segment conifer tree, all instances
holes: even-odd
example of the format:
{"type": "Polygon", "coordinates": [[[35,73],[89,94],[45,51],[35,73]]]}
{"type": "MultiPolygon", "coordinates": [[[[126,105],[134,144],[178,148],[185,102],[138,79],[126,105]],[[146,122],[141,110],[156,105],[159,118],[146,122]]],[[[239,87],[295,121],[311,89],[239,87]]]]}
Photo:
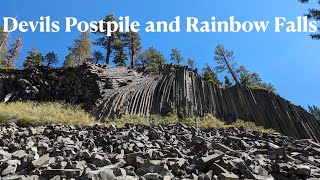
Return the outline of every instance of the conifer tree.
{"type": "Polygon", "coordinates": [[[3,32],[3,27],[0,26],[0,65],[2,66],[6,65],[5,64],[7,53],[7,44],[8,46],[6,35],[7,37],[7,34],[3,32]]]}
{"type": "Polygon", "coordinates": [[[316,119],[320,120],[320,108],[314,105],[310,106],[309,104],[308,108],[310,113],[316,117],[316,119]]]}
{"type": "Polygon", "coordinates": [[[252,84],[252,79],[251,77],[252,75],[248,69],[244,66],[240,66],[235,72],[237,76],[238,77],[241,84],[244,85],[252,84]]]}
{"type": "Polygon", "coordinates": [[[140,53],[141,49],[141,39],[138,33],[134,32],[130,30],[130,31],[125,34],[123,39],[124,41],[124,45],[128,48],[130,57],[130,68],[134,69],[135,63],[136,63],[135,56],[140,53]]]}
{"type": "Polygon", "coordinates": [[[249,86],[258,86],[258,87],[266,89],[272,92],[276,92],[275,86],[270,83],[267,83],[263,82],[259,74],[257,73],[252,73],[244,66],[240,66],[236,71],[237,76],[238,76],[240,81],[242,85],[249,86]]]}
{"type": "Polygon", "coordinates": [[[217,75],[211,66],[210,66],[207,62],[205,66],[202,70],[203,72],[203,76],[204,80],[206,80],[213,81],[214,83],[222,85],[222,83],[219,79],[217,75]]]}
{"type": "Polygon", "coordinates": [[[236,71],[236,61],[234,60],[233,51],[230,51],[224,48],[223,45],[219,44],[216,48],[214,52],[214,59],[218,65],[215,70],[219,73],[227,70],[228,73],[230,73],[233,79],[236,83],[236,84],[241,85],[241,84],[237,78],[235,71],[236,71]]]}
{"type": "Polygon", "coordinates": [[[23,37],[19,36],[16,41],[12,44],[11,44],[9,49],[7,53],[7,55],[5,61],[5,66],[8,67],[14,67],[16,66],[16,62],[18,61],[20,57],[20,53],[22,44],[22,38],[23,37]]]}
{"type": "Polygon", "coordinates": [[[135,66],[138,67],[146,67],[150,66],[151,62],[151,59],[148,54],[147,50],[145,50],[141,52],[137,55],[136,60],[135,66]]]}
{"type": "Polygon", "coordinates": [[[173,63],[177,63],[179,66],[183,60],[183,58],[180,52],[177,48],[173,48],[172,50],[171,48],[171,52],[170,56],[171,60],[173,63]]]}
{"type": "Polygon", "coordinates": [[[166,61],[163,54],[159,51],[153,47],[150,47],[138,54],[137,59],[136,65],[140,67],[145,67],[147,71],[156,71],[160,69],[166,62],[166,61]]]}
{"type": "Polygon", "coordinates": [[[44,58],[44,61],[47,65],[49,67],[53,64],[57,64],[58,62],[58,56],[57,54],[53,52],[49,52],[49,54],[48,52],[44,58]]]}
{"type": "Polygon", "coordinates": [[[91,43],[89,31],[85,31],[87,32],[81,32],[79,38],[75,39],[73,45],[67,48],[71,51],[71,54],[75,57],[76,61],[76,65],[81,65],[79,64],[87,63],[87,61],[90,55],[92,46],[92,43],[91,43]]]}
{"type": "MultiPolygon", "coordinates": [[[[115,47],[113,44],[117,41],[119,34],[119,32],[114,32],[110,35],[112,36],[107,36],[107,32],[105,31],[104,33],[103,31],[99,29],[96,33],[99,36],[101,36],[93,43],[100,46],[106,50],[106,56],[105,63],[108,64],[110,63],[110,59],[111,55],[112,54],[114,50],[113,47],[115,47]]],[[[105,22],[112,21],[116,21],[113,15],[111,14],[107,15],[106,15],[104,19],[105,22]]],[[[106,23],[104,23],[104,28],[102,29],[106,29],[106,23]]],[[[114,29],[114,25],[113,24],[111,28],[114,29]]]]}
{"type": "Polygon", "coordinates": [[[120,40],[116,41],[113,45],[113,47],[115,51],[115,55],[113,61],[116,65],[117,66],[126,66],[127,55],[124,48],[124,42],[120,40]]]}
{"type": "MultiPolygon", "coordinates": [[[[319,21],[320,19],[320,9],[312,8],[310,8],[307,14],[306,14],[308,18],[312,20],[319,21]]],[[[310,35],[312,39],[320,40],[320,33],[319,31],[320,27],[318,27],[318,33],[315,33],[310,35]]],[[[298,0],[302,3],[309,3],[310,0],[298,0]]],[[[320,1],[317,1],[317,4],[320,5],[320,1]]]]}
{"type": "Polygon", "coordinates": [[[192,69],[196,68],[195,67],[195,62],[193,58],[188,58],[187,62],[189,67],[192,69]]]}
{"type": "Polygon", "coordinates": [[[225,82],[224,83],[226,87],[231,87],[232,86],[232,82],[231,81],[228,77],[229,76],[225,76],[224,78],[225,82]]]}
{"type": "Polygon", "coordinates": [[[23,67],[27,68],[30,67],[34,67],[38,65],[43,65],[44,59],[44,58],[40,52],[39,53],[37,48],[33,48],[32,51],[28,51],[28,55],[23,63],[23,67]]]}
{"type": "Polygon", "coordinates": [[[105,57],[104,56],[102,53],[103,52],[97,51],[95,50],[92,55],[93,56],[92,59],[93,57],[93,62],[94,64],[98,64],[99,62],[104,60],[105,57]]]}
{"type": "Polygon", "coordinates": [[[71,53],[69,54],[65,57],[65,60],[63,64],[63,67],[67,68],[68,67],[72,67],[76,66],[76,57],[71,53]]]}

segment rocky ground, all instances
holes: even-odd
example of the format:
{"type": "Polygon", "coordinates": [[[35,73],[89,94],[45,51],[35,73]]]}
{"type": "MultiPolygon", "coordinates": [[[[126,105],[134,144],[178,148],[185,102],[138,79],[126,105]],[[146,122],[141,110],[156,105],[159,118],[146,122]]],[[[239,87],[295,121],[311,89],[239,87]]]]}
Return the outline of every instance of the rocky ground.
{"type": "Polygon", "coordinates": [[[228,129],[206,130],[197,131],[195,128],[182,125],[171,125],[155,126],[133,125],[127,124],[125,128],[97,126],[88,127],[55,125],[41,126],[27,126],[11,124],[0,127],[0,169],[1,179],[56,179],[145,179],[149,180],[158,179],[222,179],[226,180],[243,179],[320,179],[320,144],[316,143],[311,140],[299,140],[281,135],[277,133],[263,133],[232,128],[228,129]]]}

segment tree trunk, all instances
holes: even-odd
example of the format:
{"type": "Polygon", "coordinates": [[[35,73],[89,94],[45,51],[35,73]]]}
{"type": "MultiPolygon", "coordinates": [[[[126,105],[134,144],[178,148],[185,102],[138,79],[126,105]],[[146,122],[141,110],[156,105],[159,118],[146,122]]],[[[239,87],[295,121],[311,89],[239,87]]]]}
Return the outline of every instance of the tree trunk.
{"type": "Polygon", "coordinates": [[[104,62],[108,65],[109,65],[111,52],[111,37],[108,37],[107,53],[106,56],[106,62],[104,62]]]}
{"type": "Polygon", "coordinates": [[[238,80],[235,74],[231,68],[225,56],[223,54],[223,58],[227,66],[227,67],[233,78],[236,83],[236,84],[241,85],[241,84],[238,80]]]}
{"type": "Polygon", "coordinates": [[[131,39],[131,69],[134,69],[134,57],[135,53],[134,48],[134,43],[133,45],[134,41],[135,40],[131,39]]]}

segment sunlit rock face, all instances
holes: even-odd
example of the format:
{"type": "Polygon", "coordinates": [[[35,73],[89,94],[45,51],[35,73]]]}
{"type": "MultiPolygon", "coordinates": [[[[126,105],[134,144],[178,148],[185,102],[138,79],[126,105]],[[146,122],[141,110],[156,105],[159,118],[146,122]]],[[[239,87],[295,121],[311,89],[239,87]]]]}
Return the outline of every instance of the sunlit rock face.
{"type": "Polygon", "coordinates": [[[294,136],[298,138],[311,138],[317,141],[320,141],[320,124],[314,117],[301,107],[297,106],[275,94],[264,90],[254,89],[249,89],[245,87],[236,86],[229,88],[225,88],[217,85],[210,81],[206,81],[201,78],[196,71],[188,69],[187,67],[177,67],[168,65],[163,68],[160,73],[149,73],[139,72],[123,67],[98,66],[88,65],[83,65],[75,68],[61,69],[50,69],[46,67],[38,67],[33,69],[21,70],[0,70],[0,99],[7,101],[27,100],[48,101],[54,101],[61,100],[75,104],[79,104],[99,120],[104,121],[126,114],[135,114],[144,115],[157,114],[164,115],[175,109],[181,112],[188,117],[203,116],[208,113],[228,122],[232,122],[237,119],[241,119],[254,122],[258,125],[268,128],[272,128],[285,135],[294,136]]]}

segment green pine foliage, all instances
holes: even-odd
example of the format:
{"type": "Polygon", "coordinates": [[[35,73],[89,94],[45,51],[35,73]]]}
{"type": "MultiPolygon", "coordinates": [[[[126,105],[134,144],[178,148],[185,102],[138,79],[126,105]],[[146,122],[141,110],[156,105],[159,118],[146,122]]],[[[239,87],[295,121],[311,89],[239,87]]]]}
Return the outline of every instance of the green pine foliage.
{"type": "Polygon", "coordinates": [[[225,76],[224,78],[224,82],[225,86],[229,88],[230,87],[232,86],[232,82],[231,81],[228,77],[229,76],[225,76]]]}
{"type": "Polygon", "coordinates": [[[126,66],[127,55],[124,48],[124,44],[123,41],[119,41],[121,40],[114,42],[113,48],[115,51],[115,55],[113,61],[116,65],[117,66],[126,66]]]}
{"type": "Polygon", "coordinates": [[[65,58],[65,60],[63,64],[64,69],[65,68],[72,67],[76,66],[76,57],[72,54],[68,54],[65,58]]]}
{"type": "Polygon", "coordinates": [[[259,74],[257,73],[252,73],[244,66],[240,66],[236,71],[237,76],[238,76],[241,83],[243,85],[250,87],[254,89],[264,89],[272,92],[276,92],[275,86],[270,83],[263,82],[259,74]]]}
{"type": "Polygon", "coordinates": [[[160,69],[166,62],[166,61],[163,54],[159,51],[153,47],[151,47],[138,54],[137,59],[136,66],[141,67],[145,67],[146,69],[146,71],[156,71],[160,69]]]}
{"type": "Polygon", "coordinates": [[[171,49],[171,51],[170,58],[172,62],[177,64],[180,65],[181,65],[181,64],[183,61],[184,60],[182,56],[180,51],[176,48],[175,48],[171,49]]]}
{"type": "Polygon", "coordinates": [[[205,67],[202,69],[203,73],[202,75],[205,80],[212,81],[217,84],[222,85],[222,83],[219,79],[217,75],[211,66],[207,63],[206,63],[205,67]]]}
{"type": "Polygon", "coordinates": [[[37,48],[33,48],[32,51],[28,51],[28,55],[24,61],[23,63],[23,67],[26,68],[30,67],[34,67],[38,65],[43,65],[44,61],[44,57],[43,56],[40,52],[39,53],[37,48]]]}
{"type": "Polygon", "coordinates": [[[92,56],[93,60],[94,65],[95,64],[99,64],[99,62],[103,61],[105,58],[102,52],[95,50],[92,55],[93,57],[92,56]]]}
{"type": "Polygon", "coordinates": [[[187,60],[188,66],[192,69],[196,68],[195,67],[195,60],[192,58],[188,58],[187,60]]]}
{"type": "MultiPolygon", "coordinates": [[[[319,21],[320,19],[320,10],[315,8],[310,8],[307,14],[306,14],[308,18],[312,20],[319,21]]],[[[320,40],[320,32],[318,31],[318,33],[315,33],[310,35],[312,39],[320,40]]],[[[298,0],[302,3],[309,3],[309,0],[298,0]]],[[[314,1],[317,2],[318,5],[320,5],[320,1],[314,1]]],[[[320,29],[320,28],[319,26],[318,30],[320,29]]]]}
{"type": "Polygon", "coordinates": [[[81,32],[79,37],[74,40],[74,44],[73,45],[68,47],[68,48],[73,56],[75,57],[75,63],[76,65],[80,65],[87,62],[90,56],[92,45],[89,31],[85,32],[81,32]]]}
{"type": "Polygon", "coordinates": [[[130,32],[126,33],[124,36],[124,43],[125,47],[129,50],[130,60],[130,68],[134,69],[135,67],[136,61],[135,59],[136,55],[140,53],[142,48],[141,45],[141,39],[138,33],[134,32],[130,30],[130,32]]]}
{"type": "MultiPolygon", "coordinates": [[[[114,43],[118,40],[119,36],[119,32],[118,31],[111,34],[111,36],[107,36],[107,32],[106,31],[98,30],[96,33],[96,34],[99,38],[95,40],[94,44],[99,46],[105,49],[106,51],[105,63],[108,64],[110,63],[110,58],[114,51],[114,43]]],[[[116,21],[113,15],[111,14],[109,14],[105,16],[104,20],[105,22],[112,21],[116,21]]],[[[105,27],[102,29],[106,29],[106,26],[108,25],[104,24],[105,27]]],[[[112,30],[114,27],[114,25],[112,25],[112,30]]]]}
{"type": "Polygon", "coordinates": [[[57,54],[53,52],[49,52],[49,54],[48,52],[44,58],[44,64],[45,62],[48,67],[49,67],[54,64],[57,64],[59,62],[58,57],[58,55],[57,54]]]}
{"type": "Polygon", "coordinates": [[[316,119],[320,120],[320,108],[314,105],[309,105],[308,108],[310,113],[316,117],[316,119]]]}
{"type": "Polygon", "coordinates": [[[216,67],[216,72],[220,73],[226,71],[230,74],[235,82],[240,85],[240,83],[235,73],[237,64],[235,60],[233,51],[232,51],[225,49],[223,45],[220,44],[216,46],[214,53],[214,61],[219,65],[217,66],[216,67]]]}

